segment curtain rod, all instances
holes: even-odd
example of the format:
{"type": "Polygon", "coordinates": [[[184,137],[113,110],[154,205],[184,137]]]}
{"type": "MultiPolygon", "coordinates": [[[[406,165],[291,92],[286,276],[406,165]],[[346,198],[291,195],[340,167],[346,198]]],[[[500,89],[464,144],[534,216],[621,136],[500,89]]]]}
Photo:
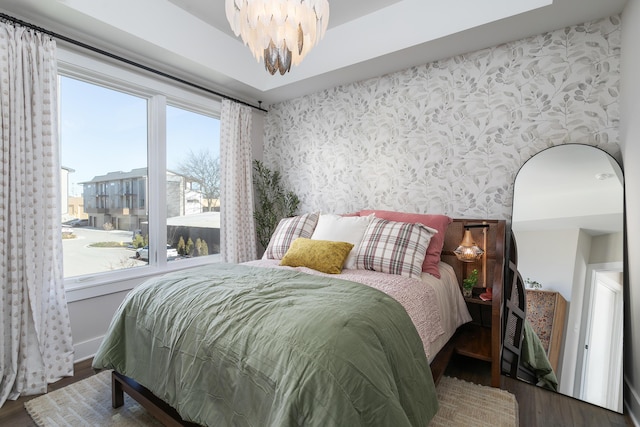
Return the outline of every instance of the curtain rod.
{"type": "Polygon", "coordinates": [[[188,81],[139,63],[133,61],[79,41],[34,25],[0,12],[0,19],[6,20],[27,28],[35,30],[50,36],[102,55],[125,63],[163,77],[229,100],[239,103],[264,112],[269,112],[261,106],[262,101],[258,101],[259,106],[255,106],[251,104],[188,81]]]}

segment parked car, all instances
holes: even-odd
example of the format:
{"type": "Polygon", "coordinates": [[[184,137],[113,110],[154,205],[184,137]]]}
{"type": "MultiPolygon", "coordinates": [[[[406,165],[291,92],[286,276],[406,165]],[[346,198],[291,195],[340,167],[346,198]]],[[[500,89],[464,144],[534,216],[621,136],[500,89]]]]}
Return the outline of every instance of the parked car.
{"type": "Polygon", "coordinates": [[[88,219],[77,219],[77,218],[61,223],[65,226],[73,227],[77,227],[88,226],[88,219]]]}
{"type": "MultiPolygon", "coordinates": [[[[135,258],[137,259],[148,260],[148,255],[149,249],[148,245],[145,246],[137,249],[136,252],[135,258]]],[[[177,257],[178,255],[177,249],[173,248],[169,245],[168,244],[166,248],[167,252],[167,259],[172,259],[177,257]]]]}

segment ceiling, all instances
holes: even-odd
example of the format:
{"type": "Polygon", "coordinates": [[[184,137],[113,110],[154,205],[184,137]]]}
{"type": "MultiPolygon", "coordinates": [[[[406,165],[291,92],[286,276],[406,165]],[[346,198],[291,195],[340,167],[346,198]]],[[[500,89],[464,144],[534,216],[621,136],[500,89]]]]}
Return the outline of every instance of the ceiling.
{"type": "Polygon", "coordinates": [[[225,18],[224,0],[0,0],[0,11],[59,34],[72,38],[255,105],[261,100],[264,106],[340,85],[382,75],[429,62],[620,13],[627,0],[446,0],[330,0],[330,22],[326,35],[299,65],[283,76],[272,76],[255,60],[246,46],[233,35],[225,18]]]}
{"type": "Polygon", "coordinates": [[[623,228],[624,194],[624,178],[620,167],[613,158],[603,151],[591,146],[578,144],[565,144],[542,151],[527,161],[517,174],[514,187],[512,226],[514,231],[582,229],[589,234],[594,235],[622,232],[623,228]]]}

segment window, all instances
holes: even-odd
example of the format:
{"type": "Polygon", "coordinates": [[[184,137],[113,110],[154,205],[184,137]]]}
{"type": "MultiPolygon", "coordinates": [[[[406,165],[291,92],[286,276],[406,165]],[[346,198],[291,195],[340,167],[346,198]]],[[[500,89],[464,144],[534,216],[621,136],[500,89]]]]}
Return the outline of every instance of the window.
{"type": "Polygon", "coordinates": [[[179,257],[205,256],[220,253],[220,195],[219,120],[209,116],[174,106],[167,106],[167,188],[166,199],[168,244],[176,248],[179,257]]]}
{"type": "Polygon", "coordinates": [[[132,231],[138,229],[147,221],[145,208],[133,210],[125,208],[128,196],[123,183],[136,178],[147,178],[147,99],[61,75],[59,79],[60,97],[60,122],[61,166],[68,170],[68,186],[67,206],[62,207],[64,236],[63,249],[64,277],[72,277],[138,266],[130,247],[132,231]]]}
{"type": "Polygon", "coordinates": [[[59,60],[60,135],[62,176],[63,256],[66,291],[99,287],[105,292],[116,292],[120,283],[218,259],[220,246],[219,193],[219,102],[158,80],[129,71],[115,65],[61,50],[59,60]]]}

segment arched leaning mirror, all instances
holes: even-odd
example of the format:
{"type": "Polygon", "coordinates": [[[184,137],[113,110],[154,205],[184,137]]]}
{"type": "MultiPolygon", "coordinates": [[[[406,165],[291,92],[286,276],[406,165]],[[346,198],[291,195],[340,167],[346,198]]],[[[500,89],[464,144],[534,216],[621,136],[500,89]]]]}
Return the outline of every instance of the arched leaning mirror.
{"type": "Polygon", "coordinates": [[[577,144],[568,144],[549,148],[537,154],[525,163],[517,175],[514,188],[512,227],[517,249],[517,269],[524,280],[526,289],[527,322],[537,337],[557,380],[556,391],[622,413],[623,347],[623,175],[620,166],[609,154],[595,147],[577,144]]]}

